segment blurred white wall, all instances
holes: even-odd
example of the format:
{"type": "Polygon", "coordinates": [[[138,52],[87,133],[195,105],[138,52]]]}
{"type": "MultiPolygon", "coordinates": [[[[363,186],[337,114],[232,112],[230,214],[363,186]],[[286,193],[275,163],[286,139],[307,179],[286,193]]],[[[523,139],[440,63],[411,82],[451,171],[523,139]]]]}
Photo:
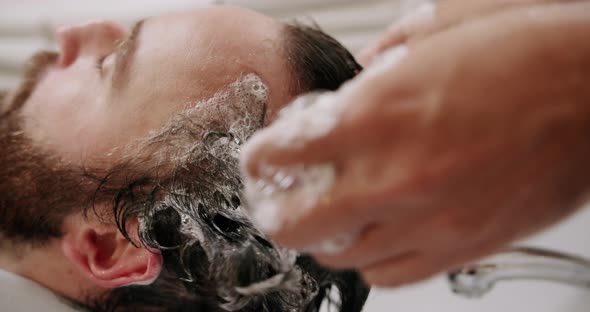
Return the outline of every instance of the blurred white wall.
{"type": "MultiPolygon", "coordinates": [[[[92,1],[70,0],[0,0],[0,90],[14,86],[23,63],[31,53],[39,49],[55,47],[52,37],[53,29],[59,25],[81,22],[97,18],[107,18],[129,24],[137,19],[166,12],[208,5],[214,3],[228,3],[246,6],[283,19],[290,19],[294,17],[312,17],[328,32],[334,35],[352,50],[357,51],[409,7],[417,5],[420,1],[414,0],[235,0],[224,1],[204,0],[112,0],[92,1]]],[[[408,311],[417,312],[493,312],[500,311],[553,312],[581,312],[590,311],[590,292],[583,290],[558,285],[535,282],[517,282],[501,284],[488,296],[480,300],[469,300],[454,296],[449,290],[444,279],[440,277],[421,284],[396,290],[378,290],[370,296],[366,312],[408,311]]],[[[526,242],[531,244],[578,254],[590,257],[590,245],[587,240],[590,235],[590,210],[586,210],[560,225],[526,242]]]]}
{"type": "Polygon", "coordinates": [[[54,47],[53,36],[54,29],[58,26],[82,22],[92,19],[111,19],[128,25],[138,19],[167,12],[216,4],[232,4],[251,8],[281,19],[288,20],[295,18],[305,19],[311,18],[319,23],[326,31],[335,36],[354,52],[358,50],[381,31],[387,25],[396,19],[405,8],[415,6],[418,0],[211,0],[113,0],[91,1],[67,0],[22,0],[18,1],[8,0],[0,0],[0,90],[5,90],[14,86],[18,80],[18,75],[23,64],[34,51],[54,47]]]}

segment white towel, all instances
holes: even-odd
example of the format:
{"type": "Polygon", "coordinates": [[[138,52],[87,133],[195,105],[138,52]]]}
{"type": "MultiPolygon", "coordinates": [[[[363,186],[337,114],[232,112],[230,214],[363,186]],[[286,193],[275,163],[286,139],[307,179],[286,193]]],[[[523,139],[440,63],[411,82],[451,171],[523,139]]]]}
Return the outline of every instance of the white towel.
{"type": "Polygon", "coordinates": [[[0,310],[3,312],[30,312],[34,311],[53,312],[74,312],[75,310],[68,306],[64,301],[53,293],[32,281],[12,273],[0,270],[0,310]]]}

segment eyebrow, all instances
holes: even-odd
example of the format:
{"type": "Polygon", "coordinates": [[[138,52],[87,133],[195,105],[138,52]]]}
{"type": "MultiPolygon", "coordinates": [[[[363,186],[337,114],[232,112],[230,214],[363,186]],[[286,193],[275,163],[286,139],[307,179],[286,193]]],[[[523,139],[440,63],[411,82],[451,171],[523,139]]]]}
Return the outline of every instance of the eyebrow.
{"type": "Polygon", "coordinates": [[[118,45],[115,51],[116,54],[115,59],[114,70],[112,76],[112,85],[114,89],[119,90],[123,88],[127,79],[124,79],[128,74],[132,59],[137,47],[137,39],[145,22],[144,18],[133,25],[130,35],[118,45]]]}

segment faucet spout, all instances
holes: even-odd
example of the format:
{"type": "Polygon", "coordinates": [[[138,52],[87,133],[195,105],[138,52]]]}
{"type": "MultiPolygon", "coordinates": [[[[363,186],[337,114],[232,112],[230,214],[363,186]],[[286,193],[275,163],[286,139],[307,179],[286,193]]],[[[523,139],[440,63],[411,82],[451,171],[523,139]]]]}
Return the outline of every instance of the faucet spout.
{"type": "Polygon", "coordinates": [[[515,280],[547,280],[580,287],[590,290],[590,260],[570,255],[541,249],[524,247],[514,247],[498,254],[477,264],[469,265],[455,271],[448,273],[448,277],[452,291],[459,295],[474,298],[479,298],[489,292],[498,281],[515,280]]]}

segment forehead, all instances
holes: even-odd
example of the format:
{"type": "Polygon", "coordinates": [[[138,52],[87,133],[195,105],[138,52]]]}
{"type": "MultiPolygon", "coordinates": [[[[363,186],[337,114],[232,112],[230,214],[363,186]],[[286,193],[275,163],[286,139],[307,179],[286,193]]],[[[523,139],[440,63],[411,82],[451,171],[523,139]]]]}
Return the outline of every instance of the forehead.
{"type": "MultiPolygon", "coordinates": [[[[187,49],[196,48],[201,44],[208,44],[207,48],[213,52],[222,52],[217,48],[237,48],[241,46],[248,48],[254,48],[262,44],[273,45],[280,36],[282,24],[269,17],[253,11],[231,7],[213,7],[205,9],[201,9],[149,18],[145,30],[145,36],[154,36],[163,41],[178,40],[177,44],[187,49]]],[[[242,49],[237,50],[224,50],[224,52],[239,53],[242,49]]]]}
{"type": "Polygon", "coordinates": [[[263,53],[270,54],[271,51],[266,51],[255,46],[253,42],[272,41],[275,37],[270,28],[264,30],[255,26],[258,22],[258,16],[249,14],[244,15],[241,10],[237,12],[217,9],[203,9],[185,13],[166,15],[147,19],[144,23],[140,37],[140,47],[137,52],[137,58],[143,68],[148,67],[158,71],[157,75],[164,78],[173,78],[178,83],[190,78],[194,84],[202,86],[213,83],[212,78],[219,78],[232,75],[231,80],[235,79],[237,74],[246,70],[244,65],[255,68],[260,65],[251,57],[257,53],[263,53]],[[248,25],[240,27],[240,23],[248,25]],[[245,19],[251,21],[245,24],[245,19]],[[206,75],[208,79],[201,79],[206,75]],[[186,77],[182,74],[191,75],[186,77]]]}
{"type": "MultiPolygon", "coordinates": [[[[169,81],[168,90],[199,86],[193,89],[201,94],[186,92],[187,97],[208,95],[246,73],[256,73],[269,87],[269,98],[272,108],[278,108],[290,101],[290,84],[292,76],[284,58],[282,35],[284,25],[276,20],[256,12],[239,8],[221,6],[148,18],[142,28],[137,58],[141,63],[143,72],[137,73],[136,77],[158,77],[160,83],[169,81]]],[[[165,91],[159,90],[163,96],[165,91]]]]}
{"type": "Polygon", "coordinates": [[[182,23],[185,25],[206,25],[211,23],[220,28],[224,28],[228,27],[247,32],[259,28],[270,30],[280,24],[274,19],[258,12],[242,8],[230,6],[212,6],[210,7],[166,14],[150,18],[153,22],[160,21],[168,24],[173,22],[182,23]]]}

